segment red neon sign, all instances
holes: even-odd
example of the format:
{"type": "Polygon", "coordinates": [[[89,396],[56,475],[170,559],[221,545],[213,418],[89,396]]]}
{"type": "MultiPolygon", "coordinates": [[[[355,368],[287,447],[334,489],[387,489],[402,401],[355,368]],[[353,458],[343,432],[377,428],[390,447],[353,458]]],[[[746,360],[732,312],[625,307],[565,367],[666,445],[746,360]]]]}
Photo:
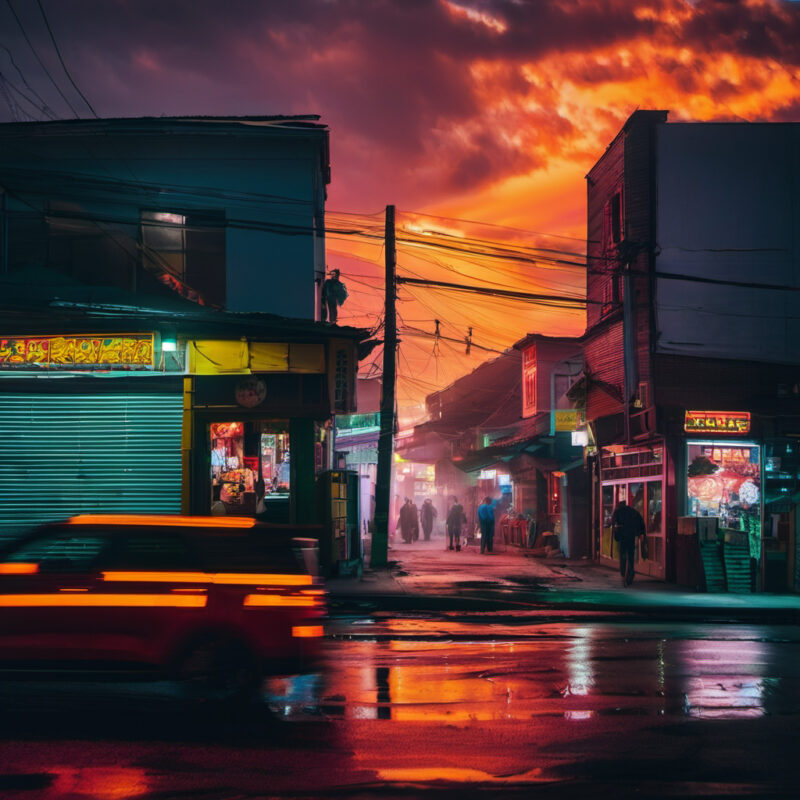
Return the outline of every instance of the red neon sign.
{"type": "Polygon", "coordinates": [[[689,433],[702,433],[733,434],[737,435],[750,433],[751,416],[749,412],[705,411],[685,411],[685,417],[684,430],[689,433]]]}

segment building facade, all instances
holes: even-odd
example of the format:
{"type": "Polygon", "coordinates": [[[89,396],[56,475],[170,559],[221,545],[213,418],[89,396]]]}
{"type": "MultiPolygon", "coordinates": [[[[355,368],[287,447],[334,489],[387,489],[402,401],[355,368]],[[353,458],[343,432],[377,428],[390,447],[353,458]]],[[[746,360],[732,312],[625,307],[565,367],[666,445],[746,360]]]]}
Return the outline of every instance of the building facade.
{"type": "Polygon", "coordinates": [[[330,176],[327,128],[312,117],[178,118],[173,117],[16,123],[0,124],[0,222],[5,246],[0,251],[0,273],[38,282],[72,283],[156,295],[168,290],[205,304],[241,312],[266,312],[294,318],[319,319],[319,293],[325,270],[324,203],[330,176]]]}
{"type": "MultiPolygon", "coordinates": [[[[335,510],[322,508],[317,477],[332,468],[331,417],[356,411],[357,348],[364,331],[318,322],[320,285],[324,276],[324,199],[329,176],[328,129],[310,117],[85,120],[0,124],[0,534],[11,535],[34,524],[83,512],[260,515],[272,521],[299,524],[331,523],[335,510]]],[[[338,543],[330,541],[322,550],[334,556],[338,543]]]]}
{"type": "Polygon", "coordinates": [[[686,531],[697,531],[701,519],[705,539],[731,561],[730,575],[746,573],[742,590],[798,588],[798,516],[796,502],[800,488],[797,449],[800,425],[800,349],[793,297],[800,287],[797,244],[800,231],[800,124],[668,123],[666,111],[636,111],[587,175],[587,331],[585,335],[586,413],[596,448],[593,494],[594,551],[598,558],[613,563],[616,557],[609,519],[616,503],[624,498],[646,518],[649,557],[638,560],[638,571],[660,579],[685,583],[686,531]]]}

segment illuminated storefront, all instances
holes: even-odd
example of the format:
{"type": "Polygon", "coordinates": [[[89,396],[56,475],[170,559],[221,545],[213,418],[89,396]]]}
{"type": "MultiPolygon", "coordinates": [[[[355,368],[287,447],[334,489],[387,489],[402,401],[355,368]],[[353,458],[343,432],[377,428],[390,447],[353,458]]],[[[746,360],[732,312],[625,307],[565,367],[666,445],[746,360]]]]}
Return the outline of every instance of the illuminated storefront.
{"type": "Polygon", "coordinates": [[[665,517],[663,512],[665,492],[666,450],[661,442],[652,445],[635,448],[616,446],[602,448],[600,455],[600,530],[599,553],[601,561],[616,564],[619,557],[618,546],[614,540],[611,525],[612,514],[617,504],[623,500],[638,511],[645,521],[647,544],[647,559],[642,558],[637,547],[636,571],[661,580],[665,579],[667,555],[665,517]]]}
{"type": "Polygon", "coordinates": [[[691,441],[687,441],[687,481],[688,517],[716,517],[720,529],[745,534],[748,542],[751,558],[759,560],[761,552],[761,513],[762,507],[760,446],[754,442],[706,441],[691,441]]]}
{"type": "Polygon", "coordinates": [[[278,510],[280,504],[288,506],[291,488],[291,470],[289,420],[282,420],[211,423],[209,427],[211,450],[211,511],[233,515],[252,515],[264,513],[273,518],[282,517],[278,510]],[[261,498],[270,509],[259,505],[261,498]]]}
{"type": "Polygon", "coordinates": [[[81,331],[86,319],[62,320],[63,329],[55,330],[50,309],[39,314],[18,315],[10,335],[0,336],[0,529],[10,536],[40,523],[84,513],[222,514],[248,517],[260,512],[266,520],[317,524],[315,481],[320,472],[330,467],[329,429],[332,411],[352,411],[355,401],[356,343],[363,333],[355,329],[331,329],[315,322],[298,320],[264,321],[262,316],[191,310],[194,329],[228,330],[230,338],[193,338],[182,332],[180,315],[167,323],[138,312],[109,313],[104,331],[81,331]],[[272,328],[285,341],[261,341],[272,328]]]}

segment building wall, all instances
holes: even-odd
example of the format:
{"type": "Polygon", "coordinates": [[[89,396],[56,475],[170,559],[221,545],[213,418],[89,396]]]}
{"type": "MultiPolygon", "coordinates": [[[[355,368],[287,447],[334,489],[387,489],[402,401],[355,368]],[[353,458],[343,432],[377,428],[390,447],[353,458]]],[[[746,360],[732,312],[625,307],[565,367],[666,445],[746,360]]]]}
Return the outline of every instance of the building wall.
{"type": "Polygon", "coordinates": [[[676,124],[660,125],[657,134],[658,193],[656,313],[659,336],[656,349],[665,353],[789,363],[800,362],[800,322],[796,310],[800,271],[800,124],[676,124]],[[719,283],[666,279],[665,274],[699,276],[719,283]],[[753,283],[784,287],[773,291],[754,287],[753,283]],[[742,286],[729,285],[729,281],[749,284],[742,286]]]}
{"type": "Polygon", "coordinates": [[[139,215],[141,210],[181,213],[210,210],[223,212],[226,280],[223,302],[229,310],[269,312],[291,317],[314,319],[317,289],[314,281],[324,273],[324,190],[327,174],[327,132],[323,127],[287,130],[210,121],[201,123],[149,120],[81,122],[0,125],[0,183],[8,189],[10,265],[42,266],[48,256],[41,235],[36,235],[36,219],[55,205],[63,212],[102,220],[103,229],[114,233],[103,262],[111,269],[129,269],[139,246],[139,215]],[[22,220],[26,220],[26,233],[15,238],[22,220]]]}

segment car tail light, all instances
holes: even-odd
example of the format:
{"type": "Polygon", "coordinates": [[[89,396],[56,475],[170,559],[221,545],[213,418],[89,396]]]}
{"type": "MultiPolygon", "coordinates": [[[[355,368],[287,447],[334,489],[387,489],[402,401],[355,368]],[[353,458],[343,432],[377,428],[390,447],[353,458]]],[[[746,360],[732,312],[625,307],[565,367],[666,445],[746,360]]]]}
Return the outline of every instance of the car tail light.
{"type": "Polygon", "coordinates": [[[4,563],[0,563],[0,574],[11,575],[18,575],[37,574],[39,568],[37,563],[9,562],[4,563]]]}
{"type": "Polygon", "coordinates": [[[324,628],[320,625],[316,625],[312,626],[292,626],[292,636],[296,638],[316,638],[324,636],[324,628]]]}
{"type": "Polygon", "coordinates": [[[278,606],[287,607],[316,607],[321,606],[323,602],[321,597],[316,596],[273,594],[269,593],[259,594],[249,594],[245,596],[243,603],[244,607],[274,607],[278,606]]]}

